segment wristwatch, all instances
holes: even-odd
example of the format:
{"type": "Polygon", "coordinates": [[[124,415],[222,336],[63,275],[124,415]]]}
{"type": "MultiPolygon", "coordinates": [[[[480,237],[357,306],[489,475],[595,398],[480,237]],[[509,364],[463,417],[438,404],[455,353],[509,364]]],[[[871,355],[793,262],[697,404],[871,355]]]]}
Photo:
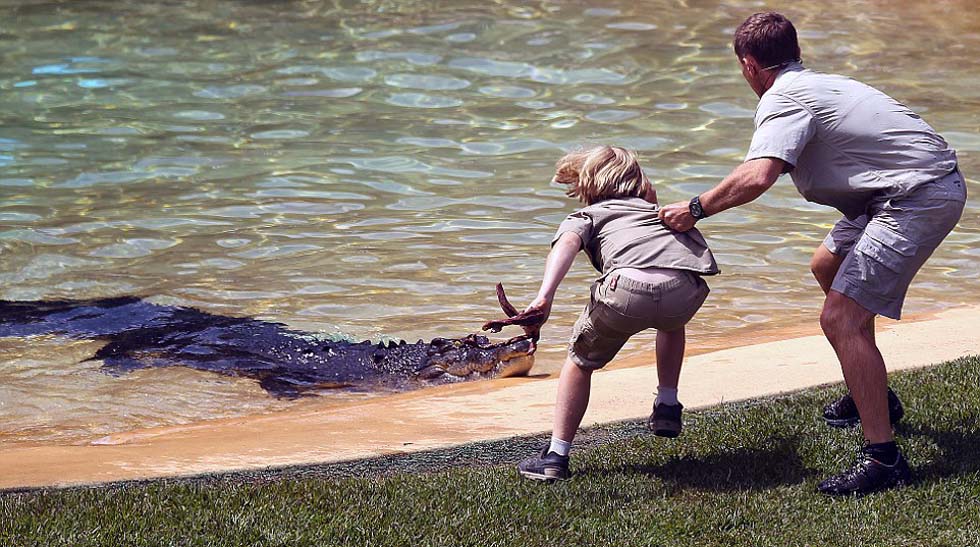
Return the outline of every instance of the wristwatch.
{"type": "Polygon", "coordinates": [[[700,195],[694,197],[690,200],[689,207],[689,211],[692,216],[695,220],[699,220],[707,217],[708,216],[705,212],[700,202],[700,195]]]}

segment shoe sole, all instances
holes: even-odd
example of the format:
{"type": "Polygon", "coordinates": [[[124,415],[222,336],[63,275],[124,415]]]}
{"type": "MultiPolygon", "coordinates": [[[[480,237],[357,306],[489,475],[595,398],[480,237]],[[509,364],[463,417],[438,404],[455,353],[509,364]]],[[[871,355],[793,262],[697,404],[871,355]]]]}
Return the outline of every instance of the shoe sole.
{"type": "Polygon", "coordinates": [[[857,499],[862,498],[868,495],[908,486],[912,483],[912,478],[904,478],[902,479],[898,479],[894,482],[868,491],[862,491],[840,492],[829,490],[823,490],[818,487],[818,492],[827,496],[841,498],[852,497],[857,499]]]}
{"type": "Polygon", "coordinates": [[[519,474],[524,477],[533,480],[547,482],[551,482],[568,479],[570,477],[563,477],[559,475],[550,475],[533,472],[519,469],[519,474]]]}
{"type": "Polygon", "coordinates": [[[657,436],[668,438],[677,438],[680,434],[680,430],[670,429],[660,429],[654,428],[653,433],[657,436]]]}
{"type": "Polygon", "coordinates": [[[675,438],[679,436],[682,430],[682,426],[676,422],[665,420],[649,420],[647,426],[647,428],[657,436],[669,438],[675,438]]]}
{"type": "MultiPolygon", "coordinates": [[[[857,426],[860,422],[860,418],[833,419],[824,417],[825,422],[828,426],[836,428],[849,428],[857,426]]],[[[901,417],[890,421],[891,425],[896,425],[901,419],[901,417]]]]}
{"type": "Polygon", "coordinates": [[[838,428],[849,428],[857,426],[860,422],[860,418],[834,419],[824,417],[824,419],[827,425],[831,427],[838,428]]]}

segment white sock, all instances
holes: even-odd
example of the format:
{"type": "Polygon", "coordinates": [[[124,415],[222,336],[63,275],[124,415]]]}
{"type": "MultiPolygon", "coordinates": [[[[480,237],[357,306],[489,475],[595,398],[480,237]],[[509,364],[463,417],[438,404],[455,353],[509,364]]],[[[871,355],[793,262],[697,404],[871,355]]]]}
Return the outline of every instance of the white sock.
{"type": "Polygon", "coordinates": [[[677,388],[671,388],[660,386],[659,385],[654,405],[661,404],[671,405],[671,406],[679,404],[677,396],[678,390],[677,388]]]}
{"type": "Polygon", "coordinates": [[[554,452],[561,456],[568,456],[571,446],[571,442],[565,441],[552,436],[550,446],[548,452],[554,452]]]}

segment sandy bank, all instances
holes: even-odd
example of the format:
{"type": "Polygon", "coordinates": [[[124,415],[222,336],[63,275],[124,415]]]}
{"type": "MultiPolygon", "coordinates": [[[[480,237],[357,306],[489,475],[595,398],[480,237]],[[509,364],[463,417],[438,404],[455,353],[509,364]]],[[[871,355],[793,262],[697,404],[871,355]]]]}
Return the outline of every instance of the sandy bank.
{"type": "MultiPolygon", "coordinates": [[[[467,442],[550,430],[557,379],[529,377],[459,385],[344,404],[316,401],[281,413],[203,422],[186,426],[146,429],[117,434],[84,445],[0,446],[0,488],[67,485],[299,464],[310,464],[437,448],[467,442]]],[[[821,336],[804,336],[689,356],[681,380],[681,397],[688,409],[841,381],[841,373],[832,349],[821,336]]],[[[962,356],[980,353],[980,306],[949,310],[921,321],[881,322],[877,339],[891,371],[928,365],[962,356]]],[[[584,425],[647,416],[656,384],[655,367],[641,366],[602,371],[594,376],[592,398],[584,425]]]]}

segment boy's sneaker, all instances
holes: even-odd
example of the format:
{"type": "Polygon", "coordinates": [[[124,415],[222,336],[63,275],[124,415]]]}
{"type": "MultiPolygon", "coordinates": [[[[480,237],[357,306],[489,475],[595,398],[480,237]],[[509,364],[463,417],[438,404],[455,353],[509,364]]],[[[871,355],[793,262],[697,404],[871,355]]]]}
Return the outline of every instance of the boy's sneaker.
{"type": "MultiPolygon", "coordinates": [[[[834,427],[852,427],[856,425],[860,422],[860,417],[853,399],[849,392],[840,398],[826,405],[823,410],[823,417],[828,425],[834,427]]],[[[888,387],[888,406],[890,422],[894,425],[904,417],[904,409],[896,394],[888,387]]]]}
{"type": "Polygon", "coordinates": [[[911,473],[906,459],[900,452],[894,464],[888,465],[871,457],[866,450],[862,450],[857,463],[851,468],[838,475],[829,478],[818,484],[818,489],[821,493],[840,496],[855,495],[859,497],[870,493],[905,485],[911,482],[911,473]]]}
{"type": "Polygon", "coordinates": [[[649,430],[653,431],[655,435],[664,437],[675,438],[681,433],[682,427],[682,422],[681,417],[683,405],[679,403],[675,405],[669,405],[661,403],[655,405],[652,413],[647,422],[647,426],[649,430]]]}
{"type": "Polygon", "coordinates": [[[549,452],[546,446],[539,455],[526,459],[518,464],[518,470],[521,475],[529,479],[547,481],[564,480],[570,478],[569,463],[569,457],[560,455],[554,452],[549,452]]]}

